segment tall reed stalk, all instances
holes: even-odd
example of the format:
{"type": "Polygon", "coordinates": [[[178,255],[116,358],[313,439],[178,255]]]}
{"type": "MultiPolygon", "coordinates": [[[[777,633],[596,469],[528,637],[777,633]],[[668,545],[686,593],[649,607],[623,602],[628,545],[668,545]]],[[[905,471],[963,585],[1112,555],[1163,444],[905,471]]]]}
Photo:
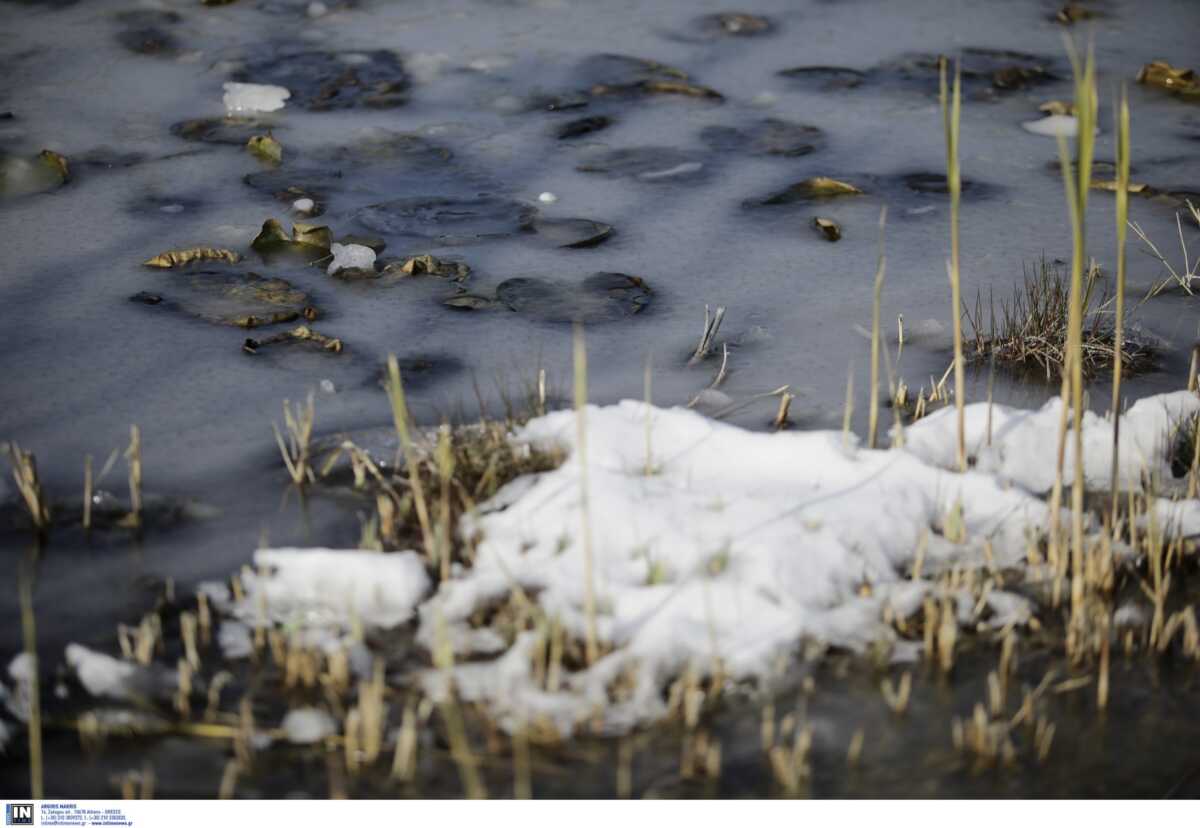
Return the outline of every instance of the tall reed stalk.
{"type": "Polygon", "coordinates": [[[959,471],[966,471],[967,461],[965,442],[965,366],[962,341],[959,215],[961,198],[961,182],[959,160],[959,142],[961,111],[961,62],[956,65],[951,97],[948,101],[947,62],[943,57],[939,63],[939,101],[944,125],[947,159],[947,183],[950,199],[951,233],[951,254],[948,267],[951,286],[954,354],[955,397],[957,430],[956,443],[956,460],[959,471]]]}
{"type": "Polygon", "coordinates": [[[596,604],[594,586],[593,554],[590,522],[587,453],[586,409],[587,403],[587,359],[582,324],[576,323],[573,335],[574,400],[576,412],[577,436],[576,454],[580,469],[581,525],[584,560],[584,584],[586,627],[585,656],[588,666],[592,665],[599,657],[598,637],[596,623],[596,604]]]}
{"type": "Polygon", "coordinates": [[[1083,64],[1069,39],[1067,43],[1075,80],[1075,102],[1077,127],[1075,164],[1073,168],[1066,138],[1059,135],[1058,147],[1072,230],[1073,246],[1066,364],[1067,392],[1063,405],[1071,410],[1073,462],[1071,554],[1072,620],[1079,621],[1082,614],[1084,554],[1084,491],[1083,430],[1082,324],[1083,280],[1087,257],[1085,228],[1087,200],[1091,179],[1096,117],[1094,54],[1090,44],[1083,64]]]}
{"type": "Polygon", "coordinates": [[[419,465],[408,419],[408,408],[397,359],[394,354],[389,354],[387,362],[388,377],[386,385],[396,431],[400,440],[415,508],[427,557],[433,563],[437,563],[438,552],[431,525],[428,505],[419,472],[419,465]]]}
{"type": "Polygon", "coordinates": [[[879,253],[874,281],[871,339],[870,398],[868,433],[868,448],[876,448],[877,440],[879,397],[879,368],[881,339],[880,322],[880,310],[882,291],[885,275],[884,232],[886,220],[886,206],[881,211],[879,223],[880,230],[879,253]]]}
{"type": "Polygon", "coordinates": [[[1117,162],[1118,170],[1116,200],[1117,260],[1117,278],[1113,356],[1114,369],[1111,409],[1113,420],[1112,475],[1110,487],[1112,499],[1111,514],[1115,524],[1119,499],[1119,455],[1120,395],[1122,375],[1124,304],[1126,276],[1126,234],[1128,223],[1128,192],[1130,172],[1130,117],[1126,90],[1122,88],[1117,117],[1117,162]]]}
{"type": "Polygon", "coordinates": [[[30,798],[37,800],[44,798],[44,782],[39,670],[37,647],[36,621],[33,597],[34,570],[36,563],[37,551],[36,547],[19,567],[19,598],[24,650],[29,660],[29,681],[28,685],[29,707],[28,732],[30,783],[30,798]]]}

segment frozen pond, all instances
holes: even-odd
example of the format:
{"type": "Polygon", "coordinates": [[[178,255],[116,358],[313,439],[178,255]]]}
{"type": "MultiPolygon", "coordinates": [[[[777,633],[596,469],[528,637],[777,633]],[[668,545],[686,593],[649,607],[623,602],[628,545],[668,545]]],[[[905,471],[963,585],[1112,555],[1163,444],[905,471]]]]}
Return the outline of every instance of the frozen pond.
{"type": "MultiPolygon", "coordinates": [[[[735,18],[722,3],[553,0],[386,0],[93,2],[0,0],[0,163],[12,167],[48,149],[68,159],[70,179],[48,192],[0,192],[0,315],[8,336],[0,357],[0,436],[37,453],[42,480],[58,501],[78,503],[86,454],[97,467],[140,426],[146,491],[179,504],[135,546],[121,533],[56,532],[39,568],[37,606],[43,652],[58,654],[69,640],[112,652],[116,623],[135,621],[168,579],[180,589],[237,570],[260,543],[352,547],[361,535],[360,515],[329,501],[280,501],[285,481],[270,428],[282,401],[315,392],[319,435],[391,426],[380,378],[387,353],[399,355],[414,411],[423,424],[466,420],[522,394],[544,366],[556,401],[570,397],[572,317],[585,319],[592,402],[642,397],[644,365],[651,361],[655,403],[684,405],[713,380],[714,361],[688,368],[708,307],[724,306],[729,373],[712,408],[747,428],[768,428],[777,400],[751,398],[788,384],[796,428],[840,428],[848,369],[856,376],[855,427],[864,432],[871,305],[881,207],[888,208],[883,323],[891,336],[902,313],[907,336],[897,372],[915,391],[950,365],[949,218],[935,56],[964,56],[962,255],[965,300],[1008,299],[1027,268],[1070,256],[1070,234],[1054,139],[1022,129],[1043,103],[1073,94],[1055,3],[758,0],[735,18]],[[301,255],[264,255],[250,246],[268,218],[329,226],[334,240],[382,243],[379,266],[427,253],[450,264],[439,274],[337,280],[301,255]],[[292,90],[284,108],[243,123],[223,121],[225,82],[278,84],[292,90]],[[162,251],[199,245],[234,249],[244,260],[160,271],[141,264],[162,251]],[[342,344],[340,353],[294,343],[242,348],[302,323],[342,344]],[[855,185],[862,193],[814,200],[789,187],[822,175],[855,185]],[[245,151],[247,138],[269,132],[283,147],[278,165],[245,151]],[[231,321],[282,310],[281,321],[244,330],[231,321]],[[842,236],[832,243],[811,225],[817,217],[837,222],[842,236]]],[[[1112,94],[1129,84],[1134,177],[1157,195],[1131,198],[1131,216],[1174,262],[1181,262],[1174,215],[1200,190],[1200,108],[1133,79],[1153,59],[1194,67],[1200,10],[1193,0],[1110,1],[1074,33],[1094,34],[1101,100],[1097,160],[1113,161],[1112,94]]],[[[1126,380],[1129,399],[1181,387],[1197,336],[1196,298],[1174,290],[1138,304],[1166,272],[1130,235],[1129,294],[1134,323],[1160,344],[1157,368],[1126,380]]],[[[1095,190],[1089,204],[1089,249],[1111,282],[1115,250],[1113,193],[1095,190]]],[[[168,743],[162,759],[208,770],[172,792],[203,796],[215,792],[222,762],[168,743]]],[[[995,399],[1023,407],[1041,405],[1059,386],[997,375],[995,399]]],[[[15,589],[0,594],[0,657],[21,649],[15,589]]],[[[823,793],[907,792],[878,767],[857,783],[829,782],[823,793]]],[[[1173,701],[1158,701],[1146,717],[1153,732],[1172,732],[1173,701]]],[[[15,562],[28,535],[0,525],[0,543],[15,562]]],[[[303,777],[279,781],[270,794],[325,785],[303,777]]],[[[1092,408],[1106,407],[1108,374],[1095,378],[1092,408]]],[[[987,371],[970,374],[969,398],[983,398],[987,371]]],[[[124,462],[101,485],[123,494],[124,462]]],[[[6,789],[24,769],[0,764],[6,789]]],[[[75,762],[70,738],[60,740],[63,763],[75,762]]],[[[1190,248],[1200,250],[1197,227],[1183,226],[1190,248]]],[[[965,783],[963,793],[1013,792],[965,783]]],[[[98,770],[85,784],[111,790],[98,770]]]]}

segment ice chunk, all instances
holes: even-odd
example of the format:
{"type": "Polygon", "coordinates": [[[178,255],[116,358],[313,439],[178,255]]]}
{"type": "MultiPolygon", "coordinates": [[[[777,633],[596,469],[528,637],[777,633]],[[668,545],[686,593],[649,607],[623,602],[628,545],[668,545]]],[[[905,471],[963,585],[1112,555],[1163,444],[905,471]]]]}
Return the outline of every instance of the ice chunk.
{"type": "Polygon", "coordinates": [[[224,105],[229,115],[272,112],[284,108],[286,100],[291,97],[291,92],[282,86],[247,83],[227,82],[223,84],[224,91],[224,105]]]}
{"type": "Polygon", "coordinates": [[[332,260],[327,269],[327,274],[332,275],[342,268],[368,269],[374,269],[376,254],[372,248],[358,244],[342,244],[334,242],[331,247],[332,260]]]}
{"type": "Polygon", "coordinates": [[[280,548],[259,550],[255,555],[256,572],[243,575],[245,599],[234,608],[234,614],[245,622],[253,625],[263,618],[273,623],[293,624],[303,629],[347,630],[357,622],[369,627],[392,628],[411,618],[418,603],[430,589],[430,581],[422,558],[414,552],[379,553],[350,550],[280,548]]]}
{"type": "Polygon", "coordinates": [[[288,741],[295,744],[315,744],[336,733],[337,728],[335,722],[328,712],[315,708],[298,708],[289,711],[285,716],[281,726],[288,741]]]}
{"type": "Polygon", "coordinates": [[[128,699],[134,696],[134,679],[138,671],[137,665],[97,652],[77,643],[71,643],[66,648],[65,652],[67,664],[73,669],[78,679],[88,693],[95,697],[106,697],[118,699],[128,699]]]}
{"type": "MultiPolygon", "coordinates": [[[[1076,116],[1053,114],[1037,120],[1022,122],[1022,128],[1031,133],[1051,137],[1058,137],[1073,138],[1078,134],[1078,122],[1076,116]]],[[[1097,127],[1096,132],[1100,132],[1097,127]]]]}

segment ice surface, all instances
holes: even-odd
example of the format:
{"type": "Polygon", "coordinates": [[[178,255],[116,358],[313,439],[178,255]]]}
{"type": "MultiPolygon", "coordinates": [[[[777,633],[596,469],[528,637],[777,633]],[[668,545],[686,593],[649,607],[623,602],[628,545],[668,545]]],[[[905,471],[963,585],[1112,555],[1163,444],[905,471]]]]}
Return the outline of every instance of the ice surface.
{"type": "Polygon", "coordinates": [[[1060,136],[1070,138],[1076,137],[1078,130],[1077,118],[1073,116],[1053,114],[1037,120],[1023,122],[1021,127],[1034,134],[1055,137],[1060,136]]]}

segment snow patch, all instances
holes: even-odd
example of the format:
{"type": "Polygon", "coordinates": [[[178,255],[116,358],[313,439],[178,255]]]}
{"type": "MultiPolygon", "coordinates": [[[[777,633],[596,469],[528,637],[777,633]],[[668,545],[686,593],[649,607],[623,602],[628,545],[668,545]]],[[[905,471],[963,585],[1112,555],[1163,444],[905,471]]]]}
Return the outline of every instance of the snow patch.
{"type": "Polygon", "coordinates": [[[375,268],[376,254],[372,248],[358,244],[342,244],[334,242],[331,246],[331,253],[333,258],[327,268],[328,275],[332,275],[344,268],[365,269],[369,270],[375,268]]]}
{"type": "Polygon", "coordinates": [[[274,85],[230,82],[225,82],[223,86],[224,90],[223,102],[228,114],[233,115],[274,112],[285,107],[285,101],[291,97],[290,91],[283,87],[274,85]]]}

